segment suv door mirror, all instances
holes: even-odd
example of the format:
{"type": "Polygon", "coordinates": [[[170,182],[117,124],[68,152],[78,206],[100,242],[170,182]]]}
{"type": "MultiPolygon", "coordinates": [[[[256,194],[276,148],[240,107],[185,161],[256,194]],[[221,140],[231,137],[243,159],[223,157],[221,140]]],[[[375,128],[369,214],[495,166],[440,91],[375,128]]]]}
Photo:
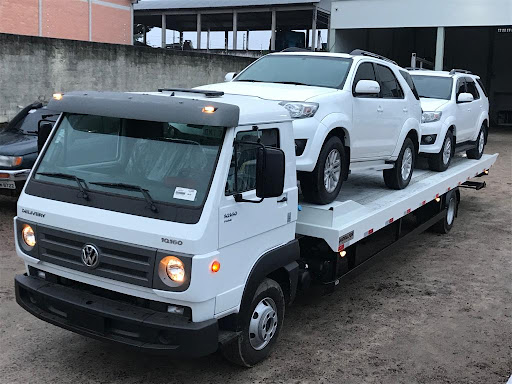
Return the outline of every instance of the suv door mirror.
{"type": "Polygon", "coordinates": [[[474,98],[472,94],[468,93],[460,93],[457,99],[458,104],[459,103],[465,103],[474,101],[474,98]]]}
{"type": "Polygon", "coordinates": [[[360,80],[356,85],[355,91],[356,95],[372,95],[379,94],[380,92],[380,86],[378,82],[373,80],[360,80]]]}
{"type": "Polygon", "coordinates": [[[256,196],[262,199],[267,198],[278,197],[283,195],[285,174],[285,153],[280,149],[268,147],[259,147],[258,150],[256,168],[257,166],[256,183],[256,196]]]}
{"type": "Polygon", "coordinates": [[[225,75],[225,79],[224,80],[225,82],[229,82],[233,80],[237,75],[237,73],[235,72],[230,72],[225,75]]]}
{"type": "Polygon", "coordinates": [[[53,128],[53,124],[48,121],[42,120],[39,122],[38,133],[38,153],[40,153],[50,134],[53,128]]]}

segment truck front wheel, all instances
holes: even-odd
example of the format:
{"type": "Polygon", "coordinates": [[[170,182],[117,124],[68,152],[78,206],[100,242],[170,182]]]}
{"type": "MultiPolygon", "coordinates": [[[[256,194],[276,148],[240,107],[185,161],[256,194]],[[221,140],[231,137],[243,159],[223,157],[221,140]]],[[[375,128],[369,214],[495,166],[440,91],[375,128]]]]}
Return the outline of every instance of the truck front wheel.
{"type": "Polygon", "coordinates": [[[416,151],[413,143],[410,138],[406,138],[405,140],[399,156],[395,164],[394,168],[384,170],[383,173],[385,183],[388,188],[399,190],[407,187],[411,179],[415,163],[416,151]]]}
{"type": "Polygon", "coordinates": [[[266,278],[259,286],[250,305],[250,310],[245,315],[241,312],[242,332],[237,338],[222,348],[222,352],[225,358],[234,363],[246,367],[251,367],[268,357],[278,337],[283,324],[285,309],[285,301],[283,292],[279,284],[273,280],[266,278]]]}

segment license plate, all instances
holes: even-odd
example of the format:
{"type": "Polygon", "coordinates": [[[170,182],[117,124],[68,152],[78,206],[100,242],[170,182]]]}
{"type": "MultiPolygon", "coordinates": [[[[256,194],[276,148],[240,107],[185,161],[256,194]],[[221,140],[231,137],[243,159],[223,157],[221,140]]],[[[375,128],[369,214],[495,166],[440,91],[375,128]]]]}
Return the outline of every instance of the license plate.
{"type": "Polygon", "coordinates": [[[13,181],[0,181],[0,188],[7,189],[15,190],[16,188],[15,182],[13,181]]]}

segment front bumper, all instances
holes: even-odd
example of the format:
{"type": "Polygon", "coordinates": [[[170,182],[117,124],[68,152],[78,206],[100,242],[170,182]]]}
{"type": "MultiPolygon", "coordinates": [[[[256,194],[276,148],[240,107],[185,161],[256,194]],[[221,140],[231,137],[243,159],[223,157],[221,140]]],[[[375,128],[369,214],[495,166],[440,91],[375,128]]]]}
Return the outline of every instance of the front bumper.
{"type": "Polygon", "coordinates": [[[440,152],[443,144],[447,129],[447,127],[445,127],[443,122],[435,122],[431,123],[421,123],[421,134],[422,138],[428,135],[436,135],[436,140],[431,144],[425,145],[420,139],[420,153],[432,154],[436,154],[440,152]]]}
{"type": "Polygon", "coordinates": [[[16,300],[21,307],[40,319],[82,335],[105,341],[111,341],[147,352],[164,353],[168,355],[191,357],[205,356],[217,351],[219,338],[218,323],[216,319],[195,323],[182,316],[153,310],[105,298],[94,294],[47,281],[38,277],[23,275],[16,275],[15,281],[16,300]]]}
{"type": "Polygon", "coordinates": [[[27,179],[30,173],[31,169],[15,170],[4,170],[0,169],[0,181],[7,181],[14,182],[16,189],[0,188],[0,194],[5,195],[16,195],[20,194],[27,179]]]}

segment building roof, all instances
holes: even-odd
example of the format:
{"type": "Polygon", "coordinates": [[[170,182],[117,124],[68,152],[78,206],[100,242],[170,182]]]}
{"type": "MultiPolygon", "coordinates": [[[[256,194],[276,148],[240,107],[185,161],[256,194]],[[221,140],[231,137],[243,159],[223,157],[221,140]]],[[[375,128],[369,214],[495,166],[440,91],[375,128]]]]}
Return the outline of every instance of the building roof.
{"type": "Polygon", "coordinates": [[[170,9],[187,9],[210,8],[222,8],[245,7],[264,6],[308,4],[317,4],[323,1],[321,0],[140,0],[139,3],[134,5],[134,10],[147,10],[170,9]]]}

